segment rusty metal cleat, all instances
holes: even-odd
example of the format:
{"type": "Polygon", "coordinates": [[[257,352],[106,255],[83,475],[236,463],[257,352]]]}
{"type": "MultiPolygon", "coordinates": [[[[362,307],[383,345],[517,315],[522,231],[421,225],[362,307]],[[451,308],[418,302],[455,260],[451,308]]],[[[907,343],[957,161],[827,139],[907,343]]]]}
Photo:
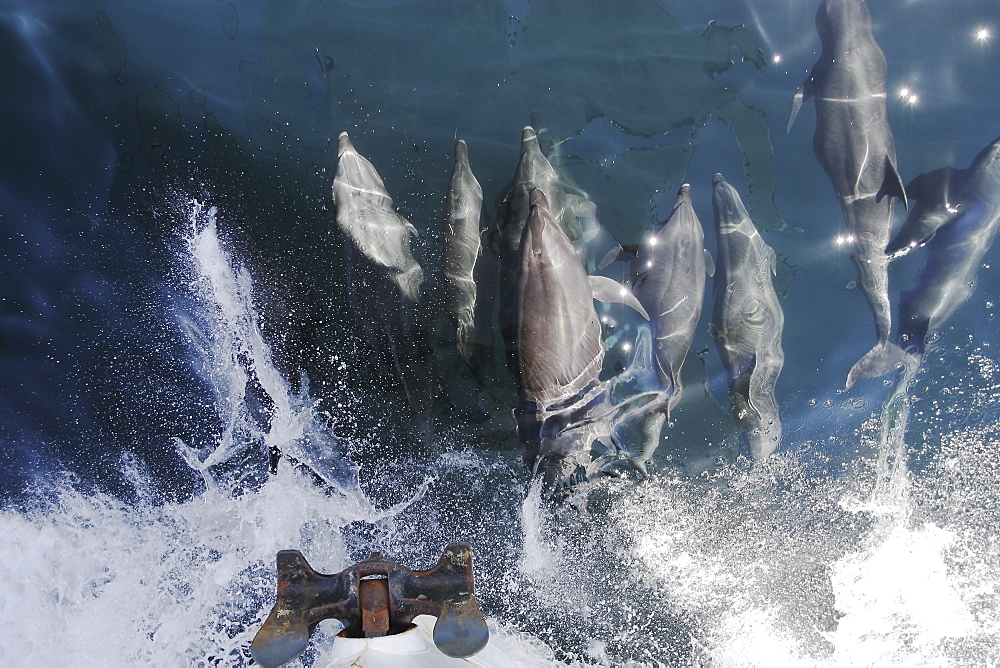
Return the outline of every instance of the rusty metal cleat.
{"type": "Polygon", "coordinates": [[[489,631],[475,598],[471,547],[465,543],[452,543],[446,547],[437,565],[427,571],[415,571],[384,559],[380,553],[374,553],[370,558],[333,575],[322,574],[315,571],[298,550],[281,550],[277,556],[277,599],[271,612],[251,644],[250,651],[255,661],[264,667],[279,666],[293,659],[306,649],[312,632],[318,623],[326,619],[339,619],[345,626],[339,636],[369,638],[397,634],[411,628],[414,617],[424,614],[438,617],[433,632],[434,643],[441,652],[453,658],[464,658],[479,652],[489,641],[489,631]]]}

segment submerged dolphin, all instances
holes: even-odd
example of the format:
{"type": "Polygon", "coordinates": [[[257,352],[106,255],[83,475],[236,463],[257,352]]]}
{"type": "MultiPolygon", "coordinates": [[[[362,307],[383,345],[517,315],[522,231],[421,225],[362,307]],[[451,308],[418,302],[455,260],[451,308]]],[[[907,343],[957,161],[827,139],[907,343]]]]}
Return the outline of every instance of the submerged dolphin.
{"type": "Polygon", "coordinates": [[[356,249],[377,267],[388,278],[397,285],[402,295],[410,302],[418,302],[423,274],[411,251],[410,241],[418,232],[406,219],[395,212],[392,199],[373,165],[355,150],[347,133],[342,131],[338,140],[338,165],[333,187],[333,198],[337,210],[336,221],[356,249]]]}
{"type": "Polygon", "coordinates": [[[989,203],[997,198],[997,182],[1000,177],[1000,166],[997,159],[1000,154],[1000,136],[978,153],[968,168],[959,169],[949,166],[920,175],[911,181],[906,187],[908,195],[917,201],[917,205],[911,210],[896,236],[886,247],[886,253],[894,258],[907,254],[914,248],[924,245],[939,229],[963,216],[970,207],[980,207],[978,215],[986,215],[989,210],[981,208],[984,202],[989,203]]]}
{"type": "Polygon", "coordinates": [[[506,347],[508,367],[516,380],[518,368],[514,326],[515,294],[517,277],[520,269],[520,242],[531,210],[530,193],[534,188],[539,188],[545,195],[553,220],[561,225],[571,241],[579,236],[579,230],[563,225],[571,216],[567,216],[565,191],[558,174],[541,151],[535,131],[530,125],[522,129],[520,158],[513,181],[504,193],[498,209],[500,263],[501,299],[498,321],[506,347]]]}
{"type": "Polygon", "coordinates": [[[810,75],[796,94],[788,126],[789,130],[804,100],[815,97],[817,121],[813,144],[816,155],[831,180],[840,202],[860,285],[875,315],[876,345],[857,362],[849,372],[846,385],[850,388],[858,379],[882,376],[908,360],[902,350],[890,341],[891,317],[888,289],[887,259],[884,252],[890,234],[893,198],[897,197],[907,204],[905,191],[896,167],[894,142],[887,115],[886,100],[886,65],[884,55],[872,36],[870,14],[863,0],[823,0],[816,16],[816,25],[823,49],[810,75]]]}
{"type": "Polygon", "coordinates": [[[982,150],[967,169],[941,169],[918,177],[910,185],[913,196],[920,202],[886,252],[894,248],[899,252],[917,245],[925,245],[927,253],[925,266],[918,276],[916,286],[902,293],[899,342],[908,349],[923,354],[927,332],[941,326],[970,295],[974,288],[977,272],[1000,227],[1000,137],[982,150]]]}
{"type": "Polygon", "coordinates": [[[776,272],[776,255],[762,239],[735,189],[719,173],[713,177],[713,204],[718,243],[717,273],[715,277],[713,322],[710,327],[727,374],[734,418],[739,426],[743,444],[755,459],[772,454],[781,441],[781,423],[773,389],[784,362],[781,340],[784,318],[771,278],[776,272]]]}
{"type": "Polygon", "coordinates": [[[561,225],[571,241],[579,237],[579,230],[573,227],[566,213],[566,194],[559,175],[542,152],[534,129],[530,125],[522,129],[520,158],[513,182],[505,194],[501,204],[501,250],[505,258],[505,272],[512,281],[518,270],[518,251],[523,230],[527,222],[531,209],[530,192],[537,187],[545,193],[553,219],[561,225]]]}
{"type": "Polygon", "coordinates": [[[475,317],[477,288],[474,276],[476,261],[481,252],[480,228],[483,197],[482,189],[469,165],[467,144],[459,139],[455,146],[455,162],[446,203],[446,212],[444,228],[444,248],[442,261],[445,307],[453,319],[456,329],[456,345],[461,357],[466,361],[470,359],[475,317]]]}
{"type": "Polygon", "coordinates": [[[689,349],[701,314],[706,274],[714,274],[714,265],[704,246],[704,236],[702,226],[691,204],[690,186],[684,183],[678,192],[671,214],[640,246],[632,266],[634,294],[651,315],[650,325],[654,336],[653,355],[662,393],[660,399],[642,419],[643,447],[637,459],[643,462],[648,461],[659,442],[662,428],[671,411],[680,400],[682,393],[681,369],[689,349]]]}
{"type": "Polygon", "coordinates": [[[338,142],[338,164],[333,186],[333,197],[336,210],[336,224],[346,239],[344,245],[347,298],[351,307],[349,311],[365,344],[370,347],[372,369],[376,374],[390,369],[406,397],[407,403],[415,416],[425,417],[432,403],[433,387],[427,370],[425,342],[417,335],[416,318],[423,273],[411,251],[410,242],[418,231],[393,209],[393,201],[373,165],[356,151],[346,133],[341,133],[338,142]]]}
{"type": "Polygon", "coordinates": [[[488,243],[488,238],[494,232],[492,218],[484,211],[482,189],[470,167],[466,141],[458,140],[455,146],[455,163],[445,206],[444,241],[442,268],[444,306],[450,320],[447,342],[453,341],[459,357],[469,368],[480,387],[501,404],[510,405],[513,401],[497,379],[494,358],[495,340],[492,321],[497,272],[496,257],[488,243]]]}
{"type": "Polygon", "coordinates": [[[647,317],[641,305],[629,291],[611,279],[588,276],[572,244],[550,210],[545,194],[537,188],[530,192],[531,210],[519,244],[519,270],[516,284],[515,315],[519,394],[518,423],[520,436],[526,447],[525,458],[534,471],[541,474],[548,486],[589,476],[601,465],[592,458],[592,446],[599,440],[611,452],[610,434],[613,409],[608,398],[608,383],[600,380],[605,350],[594,299],[626,303],[647,317]]]}

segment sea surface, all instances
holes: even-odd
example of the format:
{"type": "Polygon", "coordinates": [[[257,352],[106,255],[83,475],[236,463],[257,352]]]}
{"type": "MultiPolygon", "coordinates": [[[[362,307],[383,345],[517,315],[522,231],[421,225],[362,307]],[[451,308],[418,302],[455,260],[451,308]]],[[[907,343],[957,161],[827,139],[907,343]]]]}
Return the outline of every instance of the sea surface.
{"type": "MultiPolygon", "coordinates": [[[[376,551],[413,568],[429,568],[449,541],[473,544],[479,601],[498,647],[525,666],[996,665],[1000,659],[1000,339],[997,323],[1000,247],[986,252],[971,296],[933,337],[919,369],[844,386],[849,368],[875,342],[871,310],[858,287],[837,198],[814,153],[812,101],[786,132],[792,99],[819,55],[815,0],[438,1],[227,0],[7,0],[0,8],[0,452],[0,662],[10,665],[248,666],[250,642],[274,603],[276,551],[299,548],[321,572],[334,573],[376,551]],[[778,260],[774,281],[784,313],[784,368],[776,386],[785,433],[777,454],[754,464],[740,455],[722,366],[708,330],[712,288],[684,370],[685,394],[644,477],[602,478],[550,503],[523,464],[508,404],[513,385],[503,369],[492,394],[479,387],[440,334],[442,224],[456,138],[465,140],[490,213],[517,167],[521,129],[531,121],[543,128],[564,176],[597,203],[603,225],[623,244],[632,245],[668,214],[679,185],[688,182],[713,255],[711,178],[718,171],[738,190],[778,260]],[[357,306],[373,298],[347,272],[331,194],[340,132],[377,168],[398,209],[419,231],[413,250],[426,275],[414,332],[429,353],[417,361],[435,396],[417,411],[371,334],[384,325],[357,306]]],[[[870,0],[873,32],[887,59],[888,111],[903,181],[945,166],[965,167],[1000,134],[1000,7],[992,0],[870,0]]],[[[889,265],[893,312],[926,260],[919,249],[889,265]]],[[[296,665],[321,666],[338,628],[325,621],[296,665]]],[[[606,368],[628,364],[627,337],[609,337],[606,368]]],[[[625,279],[625,265],[615,262],[608,275],[625,279]]]]}

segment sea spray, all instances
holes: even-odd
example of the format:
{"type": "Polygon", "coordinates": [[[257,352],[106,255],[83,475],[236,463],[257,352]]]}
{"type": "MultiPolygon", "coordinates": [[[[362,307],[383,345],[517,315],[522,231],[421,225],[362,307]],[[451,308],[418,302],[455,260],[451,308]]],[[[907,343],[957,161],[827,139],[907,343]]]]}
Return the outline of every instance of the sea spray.
{"type": "Polygon", "coordinates": [[[273,364],[271,349],[264,339],[254,301],[254,284],[250,271],[223,246],[218,233],[216,207],[207,208],[195,200],[191,205],[186,245],[192,275],[190,286],[196,307],[193,313],[180,313],[177,319],[199,357],[197,365],[203,378],[212,388],[222,429],[213,446],[196,452],[177,438],[177,449],[192,467],[201,472],[207,484],[214,484],[208,470],[228,462],[252,447],[263,461],[278,452],[305,466],[326,484],[349,483],[355,478],[355,470],[339,456],[340,444],[316,411],[316,403],[308,394],[308,379],[303,377],[299,393],[293,393],[289,384],[273,364]]]}
{"type": "Polygon", "coordinates": [[[0,529],[8,545],[0,572],[9,586],[0,608],[5,637],[0,656],[4,664],[88,665],[239,665],[247,662],[245,650],[274,602],[274,556],[279,549],[301,549],[318,569],[335,573],[350,564],[341,532],[350,522],[378,520],[368,509],[333,495],[285,463],[254,493],[236,496],[214,488],[182,503],[128,505],[104,493],[83,494],[66,483],[57,490],[54,499],[23,513],[10,509],[0,512],[0,529]]]}

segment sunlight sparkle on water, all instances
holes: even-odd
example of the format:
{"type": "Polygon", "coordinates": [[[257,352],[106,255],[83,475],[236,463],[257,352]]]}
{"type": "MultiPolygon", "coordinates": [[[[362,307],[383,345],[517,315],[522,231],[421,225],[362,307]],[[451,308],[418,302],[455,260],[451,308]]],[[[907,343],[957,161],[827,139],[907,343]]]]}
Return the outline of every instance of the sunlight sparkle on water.
{"type": "Polygon", "coordinates": [[[981,43],[985,43],[989,41],[992,37],[992,33],[989,27],[985,26],[978,26],[974,31],[974,36],[975,40],[981,43]]]}
{"type": "Polygon", "coordinates": [[[907,105],[914,106],[919,103],[919,97],[917,93],[911,89],[905,86],[899,89],[898,97],[907,105]]]}

